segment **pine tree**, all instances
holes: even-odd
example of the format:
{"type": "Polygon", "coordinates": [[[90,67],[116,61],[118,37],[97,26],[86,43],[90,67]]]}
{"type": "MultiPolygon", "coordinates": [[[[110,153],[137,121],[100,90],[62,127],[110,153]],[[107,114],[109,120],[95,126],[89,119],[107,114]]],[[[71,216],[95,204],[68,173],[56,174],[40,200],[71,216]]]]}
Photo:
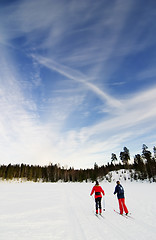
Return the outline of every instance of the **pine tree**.
{"type": "Polygon", "coordinates": [[[117,158],[116,154],[112,153],[111,158],[111,163],[114,164],[117,162],[117,158]]]}
{"type": "Polygon", "coordinates": [[[144,144],[143,143],[142,151],[142,155],[146,162],[146,166],[147,172],[149,179],[154,178],[154,159],[152,159],[152,154],[148,149],[148,147],[144,144]]]}
{"type": "Polygon", "coordinates": [[[120,153],[120,158],[124,165],[128,165],[128,163],[130,159],[130,154],[128,148],[124,147],[123,150],[125,151],[121,152],[120,153]]]}

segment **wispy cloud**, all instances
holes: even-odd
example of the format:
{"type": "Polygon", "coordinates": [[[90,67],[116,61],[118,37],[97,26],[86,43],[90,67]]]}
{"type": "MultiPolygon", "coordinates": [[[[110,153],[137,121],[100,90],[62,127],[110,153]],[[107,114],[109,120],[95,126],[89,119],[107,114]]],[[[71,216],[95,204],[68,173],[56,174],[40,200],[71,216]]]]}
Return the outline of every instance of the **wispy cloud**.
{"type": "Polygon", "coordinates": [[[59,64],[52,60],[39,56],[32,55],[34,56],[31,56],[41,64],[52,70],[56,71],[60,74],[65,76],[68,77],[68,78],[81,83],[86,87],[92,91],[96,94],[101,98],[107,102],[107,104],[113,107],[121,107],[121,105],[120,101],[114,98],[107,93],[103,91],[97,86],[89,81],[86,76],[76,70],[74,70],[66,66],[59,64]]]}
{"type": "Polygon", "coordinates": [[[118,116],[113,116],[106,120],[102,119],[100,123],[92,126],[83,128],[78,132],[73,132],[72,130],[72,135],[69,134],[69,140],[67,136],[66,142],[74,143],[75,151],[72,156],[78,152],[80,159],[89,158],[94,159],[96,154],[96,160],[102,164],[104,156],[108,159],[110,157],[110,153],[114,151],[118,151],[122,150],[120,145],[124,145],[130,141],[130,145],[133,145],[132,153],[136,152],[135,151],[135,144],[141,149],[143,143],[148,137],[148,132],[154,131],[156,124],[154,124],[155,120],[156,114],[154,103],[156,99],[156,86],[154,89],[150,89],[139,93],[131,99],[132,96],[126,99],[124,111],[123,112],[119,112],[118,116]],[[141,141],[138,139],[141,135],[141,141]]]}
{"type": "Polygon", "coordinates": [[[141,80],[148,80],[149,82],[149,80],[154,78],[155,80],[156,76],[156,71],[155,66],[148,68],[138,74],[138,79],[141,80]]]}
{"type": "Polygon", "coordinates": [[[82,1],[65,0],[60,1],[50,0],[22,0],[6,4],[0,8],[0,95],[0,129],[1,137],[0,144],[1,158],[7,162],[23,162],[47,164],[51,161],[78,167],[85,166],[92,166],[95,161],[102,164],[109,160],[111,152],[119,152],[124,145],[133,146],[133,150],[147,139],[153,144],[155,137],[153,133],[156,128],[155,119],[156,115],[155,104],[156,100],[155,71],[155,59],[150,50],[155,43],[154,33],[156,25],[153,20],[155,15],[153,4],[148,2],[148,8],[139,8],[141,2],[120,0],[114,1],[98,1],[94,3],[90,0],[82,1]]]}

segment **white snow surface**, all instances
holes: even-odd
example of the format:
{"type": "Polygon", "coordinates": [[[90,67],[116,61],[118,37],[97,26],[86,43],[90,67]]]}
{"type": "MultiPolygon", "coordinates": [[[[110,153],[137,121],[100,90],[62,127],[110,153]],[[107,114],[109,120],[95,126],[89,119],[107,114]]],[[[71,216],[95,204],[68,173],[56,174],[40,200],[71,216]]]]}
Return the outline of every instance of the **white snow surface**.
{"type": "Polygon", "coordinates": [[[90,196],[90,192],[95,183],[38,183],[26,182],[22,183],[14,182],[2,182],[1,180],[0,185],[1,192],[0,197],[0,240],[86,240],[101,240],[105,239],[114,240],[155,240],[156,238],[156,183],[140,182],[131,182],[125,181],[121,182],[125,190],[126,202],[131,217],[126,218],[114,212],[114,209],[118,210],[118,203],[116,195],[113,194],[115,186],[115,182],[110,183],[102,182],[100,183],[106,194],[102,201],[105,211],[103,211],[103,217],[96,217],[94,213],[95,209],[94,198],[90,196]]]}

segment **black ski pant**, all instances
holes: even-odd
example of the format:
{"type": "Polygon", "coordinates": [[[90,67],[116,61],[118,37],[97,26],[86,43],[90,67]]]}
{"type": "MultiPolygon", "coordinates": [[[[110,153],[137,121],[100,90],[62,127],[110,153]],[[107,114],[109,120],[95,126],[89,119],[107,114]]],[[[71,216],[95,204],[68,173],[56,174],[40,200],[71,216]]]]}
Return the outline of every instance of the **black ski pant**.
{"type": "Polygon", "coordinates": [[[98,207],[101,211],[101,199],[103,198],[99,197],[97,198],[95,198],[95,202],[96,210],[98,210],[98,207]]]}

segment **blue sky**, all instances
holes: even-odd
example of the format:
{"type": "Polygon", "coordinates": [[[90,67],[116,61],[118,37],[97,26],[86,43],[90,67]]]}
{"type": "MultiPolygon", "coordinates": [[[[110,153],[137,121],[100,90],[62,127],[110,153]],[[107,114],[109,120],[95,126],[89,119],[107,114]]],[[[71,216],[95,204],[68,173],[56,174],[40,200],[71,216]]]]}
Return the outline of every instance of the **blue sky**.
{"type": "Polygon", "coordinates": [[[152,0],[147,1],[143,0],[101,0],[97,1],[87,0],[14,0],[0,0],[0,7],[0,137],[0,164],[16,163],[39,164],[59,163],[63,166],[82,168],[93,167],[95,162],[99,165],[107,164],[111,157],[111,153],[115,153],[118,158],[125,145],[130,151],[131,159],[136,153],[141,153],[143,144],[147,145],[151,151],[156,144],[156,20],[156,1],[152,0]]]}

